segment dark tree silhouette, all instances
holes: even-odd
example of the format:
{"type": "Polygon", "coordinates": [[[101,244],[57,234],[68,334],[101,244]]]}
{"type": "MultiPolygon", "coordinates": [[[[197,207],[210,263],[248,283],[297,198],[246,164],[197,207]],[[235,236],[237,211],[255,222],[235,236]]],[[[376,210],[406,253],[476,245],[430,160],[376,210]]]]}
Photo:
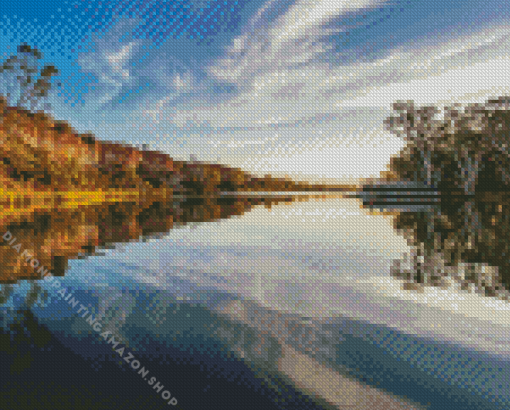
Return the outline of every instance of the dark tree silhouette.
{"type": "MultiPolygon", "coordinates": [[[[35,48],[24,43],[17,47],[18,54],[10,57],[4,62],[0,68],[0,73],[10,72],[15,75],[15,79],[17,83],[7,81],[6,96],[9,105],[27,109],[33,111],[37,108],[42,99],[47,97],[51,87],[51,76],[58,74],[58,70],[52,65],[45,65],[39,73],[38,61],[43,57],[42,53],[35,48]],[[18,93],[14,92],[18,89],[18,93]]],[[[51,111],[51,105],[47,102],[43,108],[47,111],[51,111]]]]}
{"type": "Polygon", "coordinates": [[[468,104],[463,110],[459,105],[444,108],[444,118],[434,118],[441,110],[432,106],[419,108],[411,101],[400,101],[393,104],[394,115],[387,118],[384,122],[386,129],[402,138],[408,143],[398,156],[391,159],[390,168],[398,179],[402,179],[422,181],[445,189],[448,181],[452,182],[448,188],[460,188],[467,194],[473,194],[481,172],[490,173],[497,176],[499,186],[507,190],[510,185],[510,133],[510,97],[504,96],[497,99],[492,99],[483,104],[468,104]],[[494,162],[494,166],[486,166],[490,161],[494,162]]]}

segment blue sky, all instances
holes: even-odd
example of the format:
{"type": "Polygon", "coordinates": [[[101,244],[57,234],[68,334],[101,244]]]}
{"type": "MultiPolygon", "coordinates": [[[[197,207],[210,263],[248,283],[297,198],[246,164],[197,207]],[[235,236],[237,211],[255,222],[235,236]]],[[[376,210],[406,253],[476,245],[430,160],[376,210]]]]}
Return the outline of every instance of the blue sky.
{"type": "Polygon", "coordinates": [[[14,53],[21,41],[38,47],[44,56],[43,63],[53,63],[61,72],[53,81],[62,83],[50,96],[55,118],[69,121],[79,132],[91,132],[101,139],[148,146],[168,153],[176,159],[188,159],[192,153],[199,160],[224,163],[257,174],[287,175],[296,179],[319,180],[323,178],[349,182],[358,178],[377,175],[403,145],[403,141],[383,130],[382,121],[390,112],[392,101],[413,99],[418,103],[446,104],[474,102],[509,93],[510,4],[503,0],[470,1],[464,0],[268,0],[190,0],[186,1],[144,0],[53,0],[49,2],[21,0],[3,5],[0,11],[0,57],[2,61],[14,53]]]}

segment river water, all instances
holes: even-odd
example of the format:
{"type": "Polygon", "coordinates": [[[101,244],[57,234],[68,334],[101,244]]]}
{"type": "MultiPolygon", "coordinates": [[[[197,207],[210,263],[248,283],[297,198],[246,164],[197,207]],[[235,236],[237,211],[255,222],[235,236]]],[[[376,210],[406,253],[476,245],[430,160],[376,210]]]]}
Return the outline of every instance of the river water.
{"type": "MultiPolygon", "coordinates": [[[[3,227],[56,276],[53,280],[38,280],[33,270],[22,268],[17,251],[5,241],[0,249],[3,262],[3,332],[22,310],[57,339],[54,349],[67,349],[84,358],[99,378],[107,357],[99,333],[63,299],[64,289],[79,301],[138,358],[168,386],[183,408],[199,408],[196,403],[215,402],[226,407],[207,380],[219,364],[243,363],[252,373],[252,390],[271,399],[276,408],[363,408],[498,409],[510,408],[510,305],[506,299],[505,245],[494,245],[505,240],[506,204],[501,198],[444,202],[439,206],[429,204],[413,212],[403,212],[397,207],[376,208],[353,196],[317,197],[285,195],[269,199],[180,199],[168,204],[154,204],[144,209],[120,205],[41,216],[3,227]],[[164,368],[179,365],[179,354],[197,362],[204,379],[185,380],[164,368]],[[396,272],[395,265],[417,254],[419,263],[396,272]],[[283,399],[286,389],[293,389],[292,398],[283,399]],[[28,305],[27,298],[36,289],[37,296],[28,305]],[[455,268],[446,262],[455,259],[455,268]]],[[[141,378],[137,390],[158,396],[141,378]]]]}

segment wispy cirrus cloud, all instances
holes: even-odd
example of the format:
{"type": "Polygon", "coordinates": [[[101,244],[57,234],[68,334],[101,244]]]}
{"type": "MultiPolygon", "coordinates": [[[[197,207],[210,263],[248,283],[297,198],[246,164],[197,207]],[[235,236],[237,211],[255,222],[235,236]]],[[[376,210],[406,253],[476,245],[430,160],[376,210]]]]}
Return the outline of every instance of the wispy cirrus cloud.
{"type": "Polygon", "coordinates": [[[95,75],[99,80],[99,90],[95,95],[94,102],[100,108],[109,103],[126,88],[131,86],[134,82],[132,71],[130,64],[134,56],[140,48],[141,41],[120,42],[119,40],[125,31],[131,29],[135,26],[136,21],[126,19],[115,26],[112,30],[102,37],[94,34],[93,41],[95,45],[93,52],[79,53],[78,62],[82,70],[95,75]]]}
{"type": "MultiPolygon", "coordinates": [[[[235,86],[238,92],[231,98],[219,104],[215,102],[209,105],[199,106],[190,102],[186,107],[172,107],[165,115],[174,125],[181,127],[209,125],[216,128],[253,127],[258,128],[269,125],[294,123],[298,120],[312,120],[316,114],[330,111],[327,95],[333,91],[335,74],[327,65],[316,63],[317,57],[329,53],[333,47],[326,39],[337,33],[347,30],[351,27],[326,28],[327,23],[343,13],[348,14],[388,2],[381,0],[339,1],[325,0],[310,2],[301,0],[291,5],[285,13],[274,19],[268,19],[268,13],[272,10],[276,12],[277,1],[271,0],[248,23],[244,33],[234,39],[222,57],[213,61],[204,69],[210,80],[235,86]]],[[[160,101],[158,111],[164,115],[166,101],[160,101]]],[[[336,90],[339,94],[343,90],[336,90]]]]}
{"type": "MultiPolygon", "coordinates": [[[[223,59],[208,69],[214,75],[219,69],[224,80],[232,73],[230,80],[244,86],[245,91],[220,105],[208,107],[197,107],[192,113],[185,109],[178,110],[168,118],[176,125],[183,127],[194,123],[198,125],[205,124],[219,128],[276,126],[286,124],[295,124],[329,114],[330,118],[354,106],[387,106],[399,99],[413,99],[431,103],[475,93],[475,88],[485,88],[488,93],[501,92],[508,83],[503,68],[497,69],[510,52],[510,30],[506,25],[482,30],[477,33],[448,40],[433,46],[424,45],[402,46],[380,59],[331,68],[328,64],[312,64],[294,69],[274,67],[270,64],[265,65],[265,70],[257,70],[262,73],[255,76],[239,74],[245,68],[252,71],[257,63],[251,65],[238,61],[237,69],[225,69],[223,59]],[[493,74],[486,76],[479,64],[484,65],[493,74]],[[428,85],[422,87],[413,85],[418,81],[428,85]]],[[[264,58],[264,53],[260,52],[258,65],[264,58]]],[[[255,57],[247,55],[248,61],[255,57]]],[[[227,56],[228,65],[232,63],[227,56]]]]}
{"type": "Polygon", "coordinates": [[[140,97],[140,103],[130,117],[140,116],[140,130],[155,129],[157,147],[176,156],[195,153],[203,160],[220,157],[229,164],[261,173],[300,173],[322,177],[352,178],[376,175],[403,144],[383,129],[382,121],[390,112],[392,101],[412,99],[419,103],[465,102],[470,99],[483,98],[504,93],[508,83],[509,27],[504,21],[490,24],[478,22],[468,29],[459,30],[460,22],[472,15],[479,15],[479,10],[473,6],[452,14],[459,22],[446,21],[431,28],[439,19],[434,15],[428,16],[427,24],[416,24],[428,10],[425,3],[416,2],[416,11],[405,10],[400,17],[392,6],[407,3],[397,0],[332,1],[270,0],[263,4],[221,50],[217,48],[206,58],[210,46],[193,46],[189,40],[173,38],[141,64],[134,66],[122,66],[126,59],[139,60],[148,41],[136,39],[130,48],[128,41],[103,54],[105,83],[122,88],[147,79],[151,84],[150,94],[140,97]],[[395,21],[375,27],[381,16],[392,13],[395,21]],[[414,13],[414,20],[405,20],[414,13]]]}

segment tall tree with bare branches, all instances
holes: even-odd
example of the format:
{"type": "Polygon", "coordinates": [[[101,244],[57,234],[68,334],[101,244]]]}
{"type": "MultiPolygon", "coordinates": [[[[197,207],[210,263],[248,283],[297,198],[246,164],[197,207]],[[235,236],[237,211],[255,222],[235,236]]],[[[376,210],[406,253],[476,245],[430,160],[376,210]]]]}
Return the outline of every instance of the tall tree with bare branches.
{"type": "MultiPolygon", "coordinates": [[[[46,65],[39,70],[39,62],[43,57],[42,53],[34,47],[32,47],[24,43],[17,47],[18,54],[10,57],[4,62],[0,68],[0,73],[9,73],[13,75],[3,79],[6,83],[5,96],[9,105],[34,111],[48,94],[51,89],[51,77],[58,74],[58,70],[52,65],[46,65]]],[[[48,103],[43,105],[43,110],[50,111],[52,106],[48,103]]]]}

